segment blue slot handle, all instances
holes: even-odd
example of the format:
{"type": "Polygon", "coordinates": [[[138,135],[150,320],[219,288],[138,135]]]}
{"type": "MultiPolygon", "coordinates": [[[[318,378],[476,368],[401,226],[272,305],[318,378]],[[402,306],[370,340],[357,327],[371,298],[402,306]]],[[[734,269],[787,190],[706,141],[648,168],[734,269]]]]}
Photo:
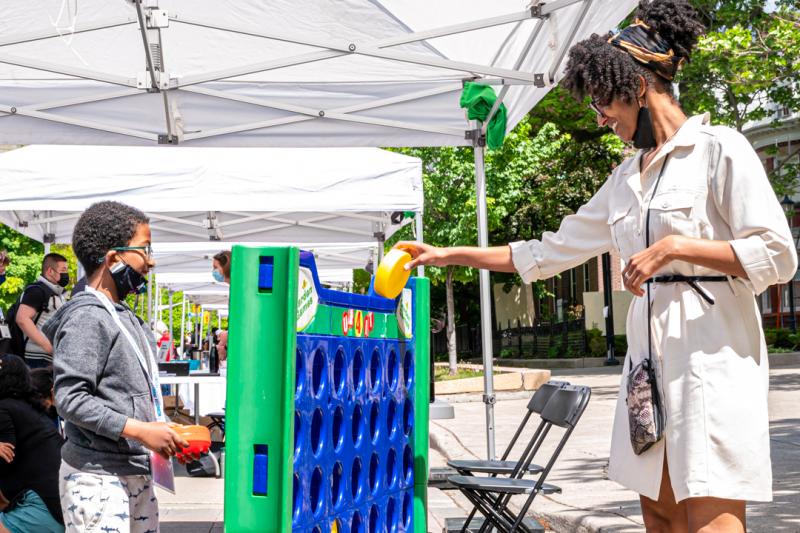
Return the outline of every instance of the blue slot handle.
{"type": "Polygon", "coordinates": [[[273,281],[274,259],[272,256],[263,256],[259,258],[258,288],[260,292],[271,292],[273,288],[273,281]]]}
{"type": "Polygon", "coordinates": [[[265,496],[267,495],[268,475],[268,449],[267,445],[254,445],[254,451],[253,476],[253,495],[265,496]]]}

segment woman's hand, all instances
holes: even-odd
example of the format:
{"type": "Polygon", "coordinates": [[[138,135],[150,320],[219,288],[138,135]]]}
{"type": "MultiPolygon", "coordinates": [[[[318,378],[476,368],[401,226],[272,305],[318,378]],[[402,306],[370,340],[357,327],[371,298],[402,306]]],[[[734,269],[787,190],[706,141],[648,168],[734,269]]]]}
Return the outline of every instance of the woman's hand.
{"type": "Polygon", "coordinates": [[[418,266],[432,266],[443,267],[449,264],[446,259],[446,252],[447,248],[440,248],[422,242],[406,241],[400,241],[393,247],[407,252],[413,257],[411,261],[404,266],[407,271],[418,266]]]}
{"type": "Polygon", "coordinates": [[[641,297],[645,293],[641,286],[650,278],[674,258],[674,254],[681,236],[671,235],[660,240],[646,249],[631,256],[622,273],[622,277],[625,288],[634,295],[641,297]]]}
{"type": "Polygon", "coordinates": [[[8,463],[12,462],[14,458],[14,445],[10,443],[4,442],[0,442],[0,458],[4,460],[8,463]]]}

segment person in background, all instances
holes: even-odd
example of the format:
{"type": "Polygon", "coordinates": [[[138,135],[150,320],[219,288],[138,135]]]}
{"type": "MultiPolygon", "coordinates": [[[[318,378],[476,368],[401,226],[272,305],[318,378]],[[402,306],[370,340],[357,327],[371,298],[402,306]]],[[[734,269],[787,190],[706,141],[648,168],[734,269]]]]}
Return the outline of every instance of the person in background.
{"type": "Polygon", "coordinates": [[[55,406],[54,389],[54,380],[53,367],[49,366],[31,370],[30,374],[33,399],[39,402],[47,416],[51,419],[56,427],[60,430],[59,420],[55,406]]]}
{"type": "Polygon", "coordinates": [[[2,250],[0,253],[0,286],[6,281],[6,269],[10,263],[10,259],[6,251],[2,250]]]}
{"type": "Polygon", "coordinates": [[[55,390],[56,408],[65,421],[66,442],[63,448],[59,478],[62,510],[65,522],[78,531],[114,531],[138,533],[159,530],[158,506],[151,468],[157,454],[167,460],[188,445],[164,419],[153,336],[125,302],[126,296],[146,291],[146,275],[153,266],[149,220],[140,210],[117,202],[104,201],[92,205],[81,215],[73,230],[72,247],[87,275],[88,287],[66,303],[46,325],[44,331],[54,346],[55,390]]]}
{"type": "Polygon", "coordinates": [[[43,334],[41,330],[43,326],[65,302],[64,294],[65,288],[69,283],[68,264],[66,258],[60,254],[50,253],[45,255],[42,265],[41,274],[36,281],[25,288],[20,299],[20,304],[15,317],[16,322],[26,339],[24,351],[24,358],[30,368],[40,368],[53,364],[53,348],[51,343],[43,334]]]}
{"type": "Polygon", "coordinates": [[[64,528],[59,498],[58,475],[62,438],[46,414],[31,385],[30,371],[22,359],[15,355],[7,354],[0,356],[0,494],[0,533],[64,533],[64,528]]]}
{"type": "Polygon", "coordinates": [[[219,355],[219,359],[220,363],[227,361],[227,347],[228,331],[220,328],[217,332],[218,341],[217,346],[217,350],[219,355]]]}
{"type": "Polygon", "coordinates": [[[226,250],[220,252],[213,256],[212,265],[212,274],[216,282],[224,282],[230,284],[232,255],[231,256],[231,251],[226,250]]]}

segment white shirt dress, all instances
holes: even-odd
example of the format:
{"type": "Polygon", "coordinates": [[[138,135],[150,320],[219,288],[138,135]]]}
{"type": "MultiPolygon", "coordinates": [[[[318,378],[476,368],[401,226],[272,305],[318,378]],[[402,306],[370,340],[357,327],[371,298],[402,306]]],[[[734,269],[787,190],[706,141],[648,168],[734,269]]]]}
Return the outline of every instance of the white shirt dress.
{"type": "MultiPolygon", "coordinates": [[[[643,176],[640,172],[641,151],[618,166],[594,197],[575,214],[564,218],[558,231],[545,233],[541,240],[511,243],[513,263],[525,282],[547,278],[615,248],[625,261],[645,247],[645,218],[655,182],[666,158],[663,176],[651,204],[650,244],[672,234],[730,242],[749,279],[727,277],[728,281],[698,283],[716,302],[709,304],[684,282],[651,284],[653,355],[666,410],[665,438],[638,457],[630,444],[625,396],[628,370],[648,355],[647,296],[633,298],[627,317],[628,347],[612,433],[609,478],[651,499],[658,499],[665,452],[676,501],[696,496],[756,501],[772,501],[772,481],[767,403],[768,383],[768,357],[755,296],[772,284],[789,282],[797,270],[797,255],[788,223],[756,153],[744,136],[729,128],[708,125],[708,114],[689,118],[659,152],[643,176]]],[[[673,261],[657,273],[719,277],[722,273],[681,261],[673,261]]]]}

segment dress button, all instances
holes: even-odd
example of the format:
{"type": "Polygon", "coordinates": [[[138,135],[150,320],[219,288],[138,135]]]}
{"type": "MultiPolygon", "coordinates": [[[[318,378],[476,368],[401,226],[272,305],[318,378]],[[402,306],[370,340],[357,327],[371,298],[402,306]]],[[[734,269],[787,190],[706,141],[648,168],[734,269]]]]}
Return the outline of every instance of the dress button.
{"type": "Polygon", "coordinates": [[[667,202],[663,202],[661,207],[665,209],[669,207],[669,203],[667,202]]]}

